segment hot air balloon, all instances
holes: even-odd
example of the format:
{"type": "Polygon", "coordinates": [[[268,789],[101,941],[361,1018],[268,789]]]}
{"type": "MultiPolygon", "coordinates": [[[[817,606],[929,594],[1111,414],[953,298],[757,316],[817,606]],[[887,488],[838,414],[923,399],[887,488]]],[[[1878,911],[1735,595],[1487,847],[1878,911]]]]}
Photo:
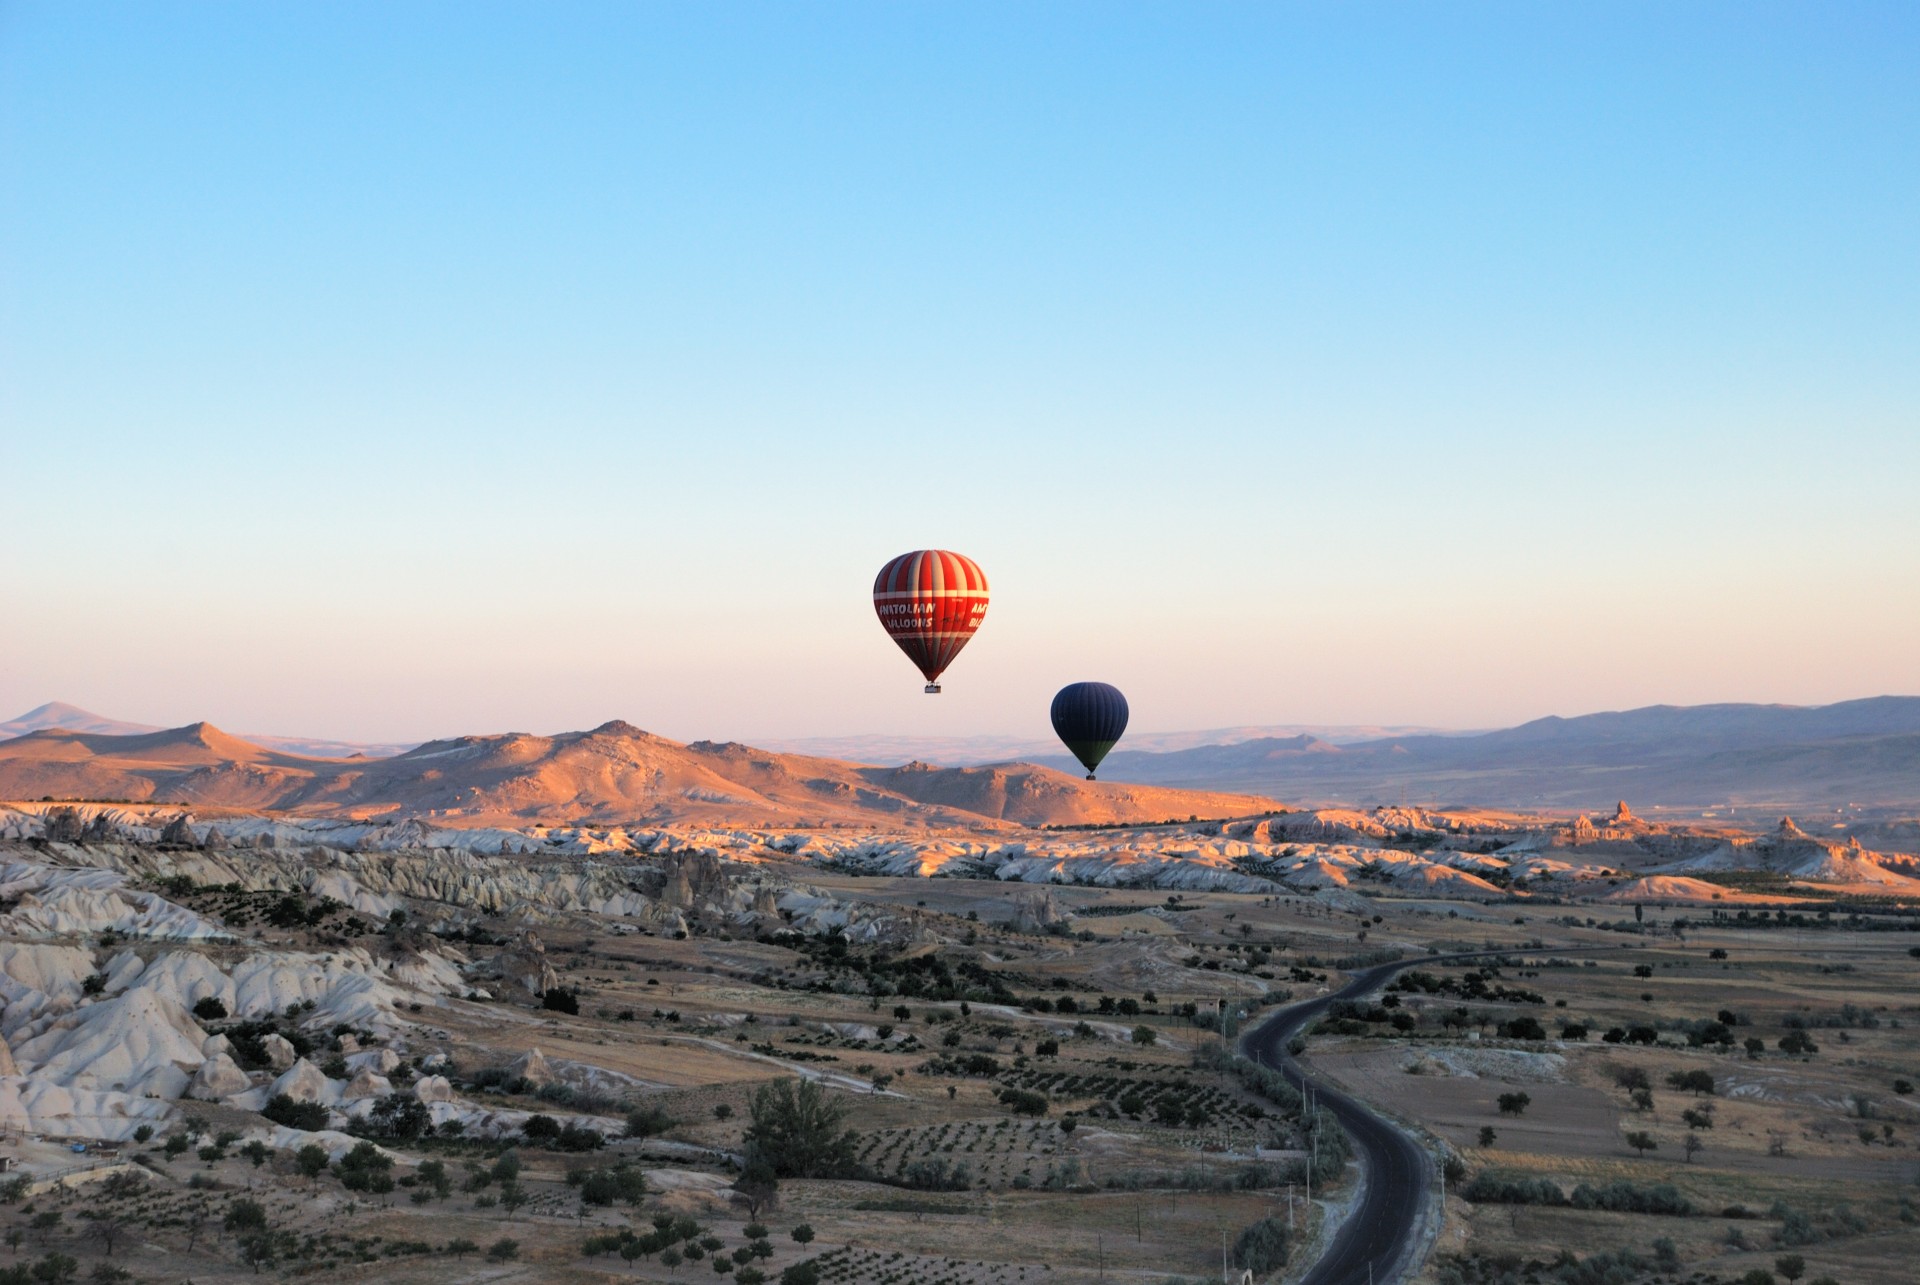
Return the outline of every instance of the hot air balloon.
{"type": "Polygon", "coordinates": [[[1051,704],[1051,721],[1057,735],[1075,757],[1088,769],[1087,780],[1095,779],[1094,770],[1124,733],[1129,715],[1127,700],[1117,688],[1101,682],[1076,682],[1060,690],[1051,704]]]}
{"type": "Polygon", "coordinates": [[[926,692],[933,695],[941,690],[937,680],[979,627],[988,606],[988,583],[976,563],[961,555],[944,550],[920,550],[896,556],[882,568],[874,583],[873,600],[877,615],[890,636],[927,678],[926,692]]]}

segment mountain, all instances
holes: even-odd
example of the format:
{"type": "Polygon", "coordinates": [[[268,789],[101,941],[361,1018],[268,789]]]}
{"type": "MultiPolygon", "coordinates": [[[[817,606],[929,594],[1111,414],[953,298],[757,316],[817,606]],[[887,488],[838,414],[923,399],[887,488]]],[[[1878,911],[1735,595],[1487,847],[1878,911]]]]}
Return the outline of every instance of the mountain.
{"type": "MultiPolygon", "coordinates": [[[[869,763],[890,763],[912,760],[955,765],[981,765],[1016,759],[1073,762],[1060,756],[1057,739],[1007,736],[933,737],[868,734],[833,737],[763,738],[761,743],[774,750],[869,763]]],[[[1168,752],[1200,747],[1228,746],[1257,740],[1309,736],[1335,744],[1417,735],[1462,736],[1474,733],[1419,727],[1362,725],[1289,725],[1228,727],[1203,730],[1128,734],[1127,743],[1132,750],[1168,752]]]]}
{"type": "Polygon", "coordinates": [[[0,744],[0,798],[153,801],[352,818],[422,816],[453,827],[504,824],[823,826],[954,828],[1120,823],[1244,815],[1273,809],[1273,801],[1228,794],[1084,781],[1049,768],[1017,763],[972,768],[874,767],[706,741],[683,745],[616,720],[586,732],[539,736],[515,733],[434,741],[390,758],[345,760],[291,754],[229,735],[206,723],[128,736],[44,729],[0,744]]]}
{"type": "MultiPolygon", "coordinates": [[[[1662,706],[1568,718],[1548,717],[1508,729],[1472,735],[1389,737],[1340,746],[1311,736],[1265,739],[1165,753],[1117,750],[1101,765],[1103,777],[1176,787],[1203,782],[1209,787],[1313,800],[1385,802],[1401,798],[1521,808],[1593,808],[1627,797],[1638,805],[1695,808],[1747,803],[1813,808],[1906,806],[1920,801],[1920,698],[1888,696],[1815,707],[1745,704],[1662,706]]],[[[1065,756],[1045,756],[1039,761],[1067,767],[1065,756]]]]}
{"type": "Polygon", "coordinates": [[[162,730],[158,727],[114,720],[57,700],[44,704],[12,720],[0,723],[0,739],[7,739],[46,729],[57,729],[108,735],[135,735],[162,730]]]}
{"type": "MultiPolygon", "coordinates": [[[[63,730],[108,735],[130,736],[163,731],[162,727],[126,722],[105,717],[64,702],[49,702],[13,720],[0,723],[0,741],[42,730],[63,730]]],[[[405,752],[412,744],[342,742],[325,739],[242,733],[243,738],[259,746],[301,756],[326,758],[387,757],[405,752]]]]}

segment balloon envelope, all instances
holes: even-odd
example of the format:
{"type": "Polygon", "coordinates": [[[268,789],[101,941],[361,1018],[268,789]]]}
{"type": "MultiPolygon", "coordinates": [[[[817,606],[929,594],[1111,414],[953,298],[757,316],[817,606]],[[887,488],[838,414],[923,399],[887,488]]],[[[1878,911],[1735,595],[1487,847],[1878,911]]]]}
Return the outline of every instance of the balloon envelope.
{"type": "Polygon", "coordinates": [[[883,627],[925,676],[929,692],[938,692],[937,680],[979,627],[988,606],[988,582],[978,565],[964,556],[944,550],[919,550],[893,558],[878,572],[873,591],[874,607],[883,627]]]}
{"type": "Polygon", "coordinates": [[[1129,717],[1128,704],[1123,694],[1112,685],[1098,682],[1076,682],[1062,689],[1054,697],[1051,708],[1051,720],[1056,733],[1069,750],[1088,770],[1088,779],[1094,779],[1094,770],[1124,733],[1129,717]]]}

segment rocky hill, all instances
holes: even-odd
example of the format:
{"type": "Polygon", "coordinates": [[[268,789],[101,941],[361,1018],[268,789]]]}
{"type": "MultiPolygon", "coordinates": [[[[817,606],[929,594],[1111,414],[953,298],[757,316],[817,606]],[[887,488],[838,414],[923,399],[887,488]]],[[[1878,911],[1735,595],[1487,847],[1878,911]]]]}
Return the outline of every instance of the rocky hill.
{"type": "Polygon", "coordinates": [[[0,744],[0,798],[162,802],[344,818],[419,816],[450,827],[565,821],[576,824],[695,824],[810,827],[886,824],[918,828],[1115,824],[1260,813],[1276,806],[1269,800],[1222,793],[1090,782],[1029,763],[960,769],[868,767],[829,759],[777,754],[731,743],[680,744],[616,720],[589,731],[540,736],[515,733],[434,741],[392,758],[343,760],[290,754],[233,737],[205,723],[159,732],[119,735],[45,729],[0,744]]]}
{"type": "MultiPolygon", "coordinates": [[[[1401,798],[1519,808],[1593,808],[1623,795],[1649,807],[1702,808],[1742,802],[1804,810],[1860,805],[1896,808],[1920,803],[1920,697],[1881,697],[1817,707],[1735,704],[1686,707],[1663,706],[1569,718],[1544,718],[1514,728],[1468,736],[1403,736],[1340,745],[1312,736],[1269,738],[1162,753],[1117,750],[1103,763],[1103,776],[1171,787],[1198,785],[1319,801],[1390,802],[1401,798]]],[[[1066,759],[1041,759],[1065,767],[1066,759]]]]}

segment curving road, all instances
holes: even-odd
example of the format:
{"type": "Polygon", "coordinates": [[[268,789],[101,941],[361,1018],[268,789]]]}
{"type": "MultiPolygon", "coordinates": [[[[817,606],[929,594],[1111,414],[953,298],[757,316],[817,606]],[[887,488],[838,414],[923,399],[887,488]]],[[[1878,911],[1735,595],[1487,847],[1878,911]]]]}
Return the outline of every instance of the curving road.
{"type": "Polygon", "coordinates": [[[1350,1137],[1365,1174],[1365,1186],[1356,1205],[1318,1261],[1301,1280],[1302,1285],[1389,1285],[1401,1269],[1436,1172],[1435,1163],[1411,1137],[1347,1094],[1307,1074],[1287,1050],[1288,1042],[1335,1001],[1356,998],[1377,988],[1394,973],[1410,967],[1438,962],[1434,956],[1418,956],[1361,971],[1339,991],[1285,1008],[1241,1038],[1245,1055],[1277,1070],[1303,1092],[1311,1086],[1317,1104],[1333,1114],[1350,1137]]]}
{"type": "MultiPolygon", "coordinates": [[[[1435,1162],[1408,1134],[1383,1119],[1357,1099],[1308,1074],[1287,1051],[1289,1040],[1336,1001],[1361,997],[1383,984],[1392,974],[1411,967],[1524,953],[1517,950],[1415,956],[1360,971],[1339,991],[1284,1008],[1242,1037],[1241,1050],[1249,1057],[1281,1072],[1298,1089],[1312,1088],[1317,1104],[1332,1112],[1351,1139],[1365,1175],[1365,1186],[1356,1205],[1317,1263],[1303,1277],[1299,1285],[1388,1285],[1411,1264],[1405,1262],[1437,1171],[1435,1162]]],[[[1629,946],[1554,946],[1557,954],[1592,955],[1629,946]]]]}

